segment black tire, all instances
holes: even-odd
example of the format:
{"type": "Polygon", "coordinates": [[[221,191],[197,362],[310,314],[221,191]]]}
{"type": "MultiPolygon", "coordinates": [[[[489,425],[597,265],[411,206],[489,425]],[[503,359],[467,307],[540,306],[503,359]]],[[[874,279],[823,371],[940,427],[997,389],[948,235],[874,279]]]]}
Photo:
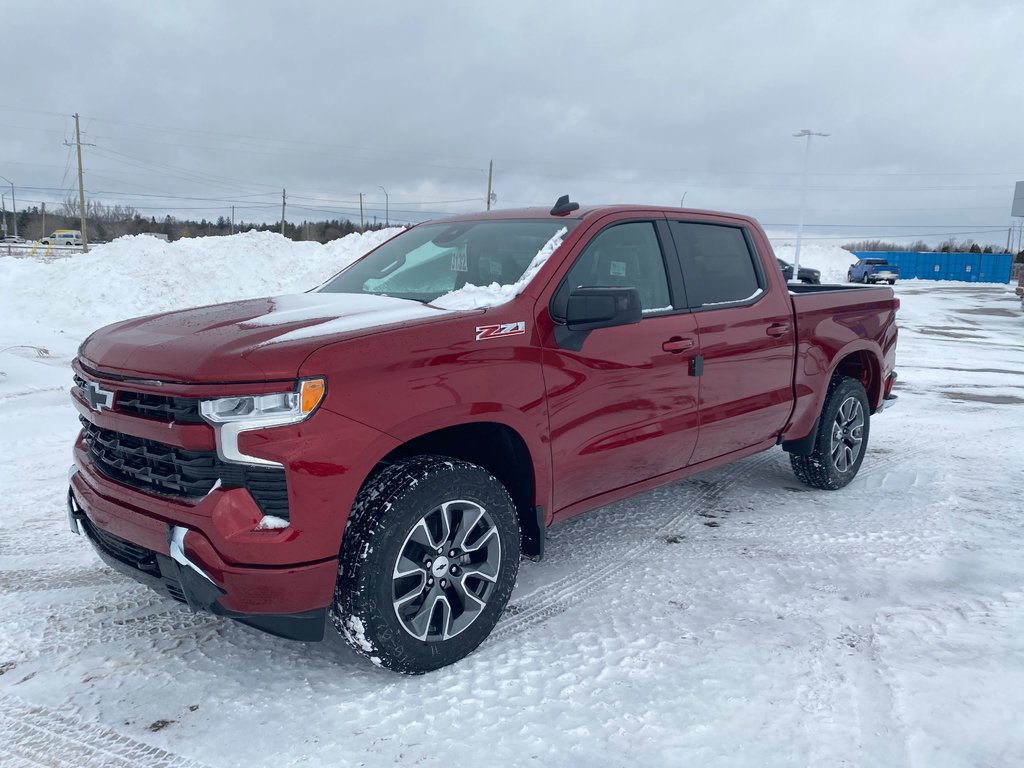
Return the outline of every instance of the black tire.
{"type": "Polygon", "coordinates": [[[867,449],[870,427],[870,416],[868,400],[863,385],[857,380],[849,377],[835,376],[830,383],[818,425],[813,451],[809,456],[790,454],[791,465],[797,478],[806,485],[825,490],[836,490],[845,486],[857,475],[867,449]]]}
{"type": "Polygon", "coordinates": [[[889,280],[888,283],[891,286],[895,285],[896,281],[897,280],[889,280]]]}
{"type": "Polygon", "coordinates": [[[378,665],[405,674],[422,674],[451,664],[468,655],[488,636],[498,620],[514,588],[520,557],[520,529],[514,504],[504,486],[481,466],[441,456],[419,456],[390,465],[370,480],[357,496],[345,533],[332,615],[333,624],[352,647],[378,665]]]}

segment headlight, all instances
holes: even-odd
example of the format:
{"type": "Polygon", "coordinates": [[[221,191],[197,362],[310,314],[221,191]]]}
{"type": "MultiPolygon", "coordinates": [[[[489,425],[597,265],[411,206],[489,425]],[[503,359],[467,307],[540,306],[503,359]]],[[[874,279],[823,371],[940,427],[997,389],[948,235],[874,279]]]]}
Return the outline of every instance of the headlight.
{"type": "Polygon", "coordinates": [[[200,401],[200,413],[205,420],[215,427],[217,448],[220,458],[225,461],[266,466],[282,466],[276,462],[241,453],[238,447],[238,434],[244,431],[295,424],[305,420],[318,407],[325,393],[325,380],[321,378],[300,380],[297,390],[291,392],[221,398],[200,401]]]}
{"type": "Polygon", "coordinates": [[[200,405],[200,412],[204,419],[214,424],[237,422],[273,421],[277,425],[300,422],[308,417],[321,401],[325,391],[325,383],[322,378],[302,380],[297,391],[292,392],[222,398],[202,401],[200,405]]]}

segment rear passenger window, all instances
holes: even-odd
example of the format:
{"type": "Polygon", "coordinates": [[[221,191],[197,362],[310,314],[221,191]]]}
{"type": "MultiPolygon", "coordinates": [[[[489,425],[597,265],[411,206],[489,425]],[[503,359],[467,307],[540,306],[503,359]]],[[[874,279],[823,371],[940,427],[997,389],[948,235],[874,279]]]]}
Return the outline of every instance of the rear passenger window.
{"type": "Polygon", "coordinates": [[[751,300],[761,293],[763,288],[751,249],[741,228],[722,225],[680,222],[669,222],[682,263],[686,293],[692,306],[710,306],[751,300]]]}

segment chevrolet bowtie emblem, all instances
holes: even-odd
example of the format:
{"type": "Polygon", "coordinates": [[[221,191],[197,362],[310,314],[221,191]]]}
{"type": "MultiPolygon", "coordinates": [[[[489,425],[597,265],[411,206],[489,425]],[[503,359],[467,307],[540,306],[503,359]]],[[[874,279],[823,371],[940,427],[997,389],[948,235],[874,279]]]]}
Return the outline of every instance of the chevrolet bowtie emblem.
{"type": "Polygon", "coordinates": [[[93,382],[89,382],[86,386],[85,391],[87,401],[92,409],[98,412],[104,409],[111,409],[113,405],[113,392],[104,390],[97,384],[93,382]]]}

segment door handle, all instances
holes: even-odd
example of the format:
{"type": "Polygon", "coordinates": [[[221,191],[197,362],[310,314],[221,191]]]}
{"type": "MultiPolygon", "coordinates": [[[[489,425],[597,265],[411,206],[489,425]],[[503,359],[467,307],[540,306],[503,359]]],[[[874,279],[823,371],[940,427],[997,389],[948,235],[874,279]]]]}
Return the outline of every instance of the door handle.
{"type": "Polygon", "coordinates": [[[665,351],[675,353],[682,352],[686,350],[691,349],[697,344],[693,339],[684,338],[676,336],[671,338],[663,343],[662,348],[665,351]]]}
{"type": "Polygon", "coordinates": [[[766,332],[767,335],[775,337],[781,337],[789,333],[790,329],[790,323],[775,323],[767,327],[766,332]]]}

